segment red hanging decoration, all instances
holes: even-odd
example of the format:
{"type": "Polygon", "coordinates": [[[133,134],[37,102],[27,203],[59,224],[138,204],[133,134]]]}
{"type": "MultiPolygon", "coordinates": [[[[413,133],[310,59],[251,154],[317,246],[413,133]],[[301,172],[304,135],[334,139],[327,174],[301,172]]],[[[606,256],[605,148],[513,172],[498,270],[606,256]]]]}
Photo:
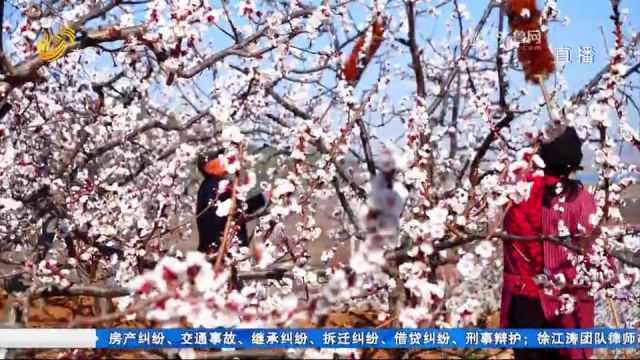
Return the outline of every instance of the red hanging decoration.
{"type": "Polygon", "coordinates": [[[526,80],[535,83],[539,83],[541,79],[555,71],[555,60],[548,43],[546,33],[540,30],[540,22],[541,12],[537,9],[535,0],[509,0],[507,3],[507,14],[512,34],[516,40],[521,41],[517,50],[517,55],[524,71],[526,80]]]}
{"type": "Polygon", "coordinates": [[[362,34],[357,41],[349,57],[342,70],[345,80],[352,84],[357,83],[365,69],[373,57],[383,41],[383,36],[385,28],[385,23],[383,19],[378,16],[373,23],[371,30],[370,29],[371,34],[362,34]],[[361,54],[363,47],[367,49],[364,55],[361,54]],[[368,41],[368,45],[364,43],[368,41]]]}

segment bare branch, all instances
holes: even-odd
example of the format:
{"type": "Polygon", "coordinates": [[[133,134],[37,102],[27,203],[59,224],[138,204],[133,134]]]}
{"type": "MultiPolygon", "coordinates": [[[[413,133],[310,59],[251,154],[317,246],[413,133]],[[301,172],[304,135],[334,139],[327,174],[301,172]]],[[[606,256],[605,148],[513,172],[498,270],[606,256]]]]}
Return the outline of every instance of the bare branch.
{"type": "Polygon", "coordinates": [[[409,45],[412,61],[412,67],[414,71],[417,90],[417,95],[421,98],[426,98],[426,88],[420,53],[417,43],[415,29],[416,31],[415,22],[415,13],[413,0],[407,0],[405,5],[408,19],[408,29],[409,45]]]}
{"type": "Polygon", "coordinates": [[[4,52],[3,51],[3,40],[4,20],[4,0],[0,0],[0,53],[4,52]]]}
{"type": "Polygon", "coordinates": [[[372,176],[376,174],[376,169],[373,157],[373,153],[371,147],[369,139],[369,132],[364,122],[361,117],[356,118],[356,123],[359,128],[359,136],[361,140],[363,146],[363,150],[368,171],[372,176]]]}
{"type": "Polygon", "coordinates": [[[338,196],[340,203],[344,209],[348,219],[352,224],[356,230],[357,234],[361,233],[360,232],[360,227],[352,208],[349,204],[347,199],[343,192],[341,191],[340,186],[338,181],[335,177],[332,181],[332,184],[338,196]]]}
{"type": "MultiPolygon", "coordinates": [[[[497,51],[495,60],[496,64],[496,70],[498,74],[499,92],[499,104],[504,116],[490,131],[477,150],[470,167],[470,177],[473,184],[479,183],[480,177],[477,171],[483,158],[493,142],[497,137],[501,129],[510,125],[515,118],[515,114],[510,110],[506,100],[508,85],[505,78],[504,67],[502,56],[503,55],[502,38],[498,36],[497,43],[497,51]]],[[[503,34],[505,10],[501,8],[499,16],[499,26],[498,33],[503,34]]]]}
{"type": "Polygon", "coordinates": [[[228,0],[222,0],[221,3],[222,4],[225,16],[232,30],[236,43],[240,42],[240,36],[229,14],[228,7],[228,0]]]}
{"type": "Polygon", "coordinates": [[[57,284],[50,284],[52,285],[47,285],[36,288],[30,295],[30,299],[44,298],[47,297],[70,296],[83,296],[101,298],[113,298],[131,295],[131,291],[127,288],[115,287],[106,287],[99,285],[92,286],[80,285],[76,285],[69,287],[63,287],[57,284]]]}
{"type": "Polygon", "coordinates": [[[135,313],[155,304],[161,303],[175,294],[172,292],[167,292],[148,299],[141,301],[134,305],[130,306],[126,309],[121,311],[117,311],[113,313],[91,318],[74,318],[68,325],[69,328],[84,327],[90,327],[120,319],[129,314],[135,313]]]}
{"type": "MultiPolygon", "coordinates": [[[[466,57],[469,51],[478,38],[488,19],[493,9],[497,5],[491,0],[483,12],[483,14],[475,28],[473,36],[461,53],[461,58],[466,57]]],[[[436,98],[427,109],[427,114],[429,115],[433,114],[438,107],[445,98],[445,90],[449,88],[455,77],[458,73],[461,70],[456,66],[450,73],[446,80],[442,84],[439,95],[436,98]]]]}

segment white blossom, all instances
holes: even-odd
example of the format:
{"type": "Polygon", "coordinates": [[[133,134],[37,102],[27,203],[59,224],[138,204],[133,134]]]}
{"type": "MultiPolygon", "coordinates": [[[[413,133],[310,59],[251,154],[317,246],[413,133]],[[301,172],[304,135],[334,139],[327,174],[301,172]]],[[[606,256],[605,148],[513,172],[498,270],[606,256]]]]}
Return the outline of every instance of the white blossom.
{"type": "Polygon", "coordinates": [[[476,246],[475,251],[476,254],[483,258],[490,258],[495,250],[495,248],[491,243],[490,241],[484,240],[483,240],[476,246]]]}
{"type": "Polygon", "coordinates": [[[219,202],[215,208],[216,215],[220,217],[225,217],[230,214],[229,213],[233,202],[230,198],[223,201],[219,202]]]}
{"type": "Polygon", "coordinates": [[[457,265],[457,269],[464,278],[472,279],[470,280],[476,279],[480,276],[481,270],[477,263],[476,258],[473,254],[469,253],[463,255],[457,265]]]}
{"type": "Polygon", "coordinates": [[[230,142],[239,143],[243,141],[244,137],[239,128],[235,126],[228,126],[223,129],[221,137],[225,140],[230,142]]]}

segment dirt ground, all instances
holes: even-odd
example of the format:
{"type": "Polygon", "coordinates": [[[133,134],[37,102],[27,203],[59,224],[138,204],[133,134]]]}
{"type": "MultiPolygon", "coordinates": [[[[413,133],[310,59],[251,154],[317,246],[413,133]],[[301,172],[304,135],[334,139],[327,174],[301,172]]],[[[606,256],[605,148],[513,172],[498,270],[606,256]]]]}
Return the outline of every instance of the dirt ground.
{"type": "Polygon", "coordinates": [[[621,208],[622,215],[628,223],[636,225],[640,225],[640,184],[628,190],[625,194],[625,200],[627,204],[621,208]]]}

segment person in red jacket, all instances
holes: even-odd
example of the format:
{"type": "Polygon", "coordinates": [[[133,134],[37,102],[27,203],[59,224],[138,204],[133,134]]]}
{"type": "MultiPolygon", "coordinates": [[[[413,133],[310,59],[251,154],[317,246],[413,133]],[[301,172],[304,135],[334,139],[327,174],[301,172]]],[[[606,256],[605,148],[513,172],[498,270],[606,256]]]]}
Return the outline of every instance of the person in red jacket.
{"type": "MultiPolygon", "coordinates": [[[[502,328],[592,328],[594,324],[594,301],[585,288],[573,286],[577,271],[571,260],[572,250],[554,242],[545,240],[531,241],[504,240],[504,270],[500,324],[502,328]],[[568,294],[575,299],[574,311],[570,313],[563,308],[561,294],[568,294]],[[566,283],[565,288],[548,286],[549,281],[566,283]]],[[[525,180],[533,183],[527,200],[512,205],[505,214],[504,229],[507,234],[530,238],[549,236],[566,238],[576,244],[589,248],[586,235],[593,229],[588,218],[597,210],[594,199],[573,176],[581,169],[582,153],[581,149],[582,143],[574,128],[569,127],[553,141],[541,145],[539,155],[545,163],[544,171],[530,172],[525,180]]],[[[593,354],[591,349],[515,349],[514,354],[516,359],[573,359],[587,358],[593,354]]]]}

